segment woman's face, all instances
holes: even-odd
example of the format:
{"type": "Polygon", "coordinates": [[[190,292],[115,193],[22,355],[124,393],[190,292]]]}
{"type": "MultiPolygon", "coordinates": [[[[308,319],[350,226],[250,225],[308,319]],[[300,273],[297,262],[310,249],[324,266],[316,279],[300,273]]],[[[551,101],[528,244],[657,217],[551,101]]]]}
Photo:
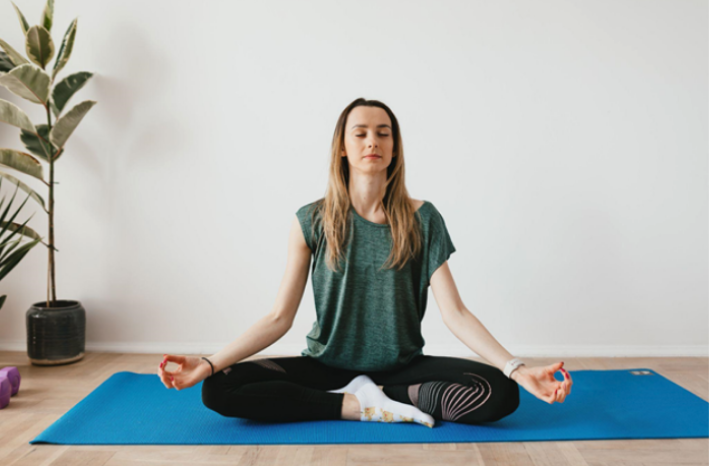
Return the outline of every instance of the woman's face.
{"type": "Polygon", "coordinates": [[[377,107],[357,106],[349,113],[346,124],[344,142],[344,151],[342,155],[347,157],[351,168],[358,169],[363,172],[375,173],[386,169],[392,161],[394,141],[390,118],[384,109],[377,107]],[[377,157],[367,157],[374,153],[377,157]]]}

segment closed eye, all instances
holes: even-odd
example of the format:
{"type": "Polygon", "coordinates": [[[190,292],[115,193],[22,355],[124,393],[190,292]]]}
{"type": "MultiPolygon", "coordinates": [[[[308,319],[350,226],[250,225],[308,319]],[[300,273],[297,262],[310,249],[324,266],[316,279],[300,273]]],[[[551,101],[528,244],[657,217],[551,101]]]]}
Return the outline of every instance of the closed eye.
{"type": "MultiPolygon", "coordinates": [[[[388,134],[381,134],[380,132],[379,136],[386,137],[390,135],[388,134]]],[[[355,136],[358,136],[356,137],[364,136],[364,134],[359,134],[355,136]]]]}

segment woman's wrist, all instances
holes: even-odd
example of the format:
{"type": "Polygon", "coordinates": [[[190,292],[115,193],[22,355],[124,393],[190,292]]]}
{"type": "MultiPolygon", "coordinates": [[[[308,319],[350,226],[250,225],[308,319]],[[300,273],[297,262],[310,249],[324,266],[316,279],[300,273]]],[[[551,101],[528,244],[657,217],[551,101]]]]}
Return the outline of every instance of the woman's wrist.
{"type": "Polygon", "coordinates": [[[204,372],[206,377],[212,376],[215,371],[214,370],[213,363],[207,359],[203,357],[200,360],[200,364],[204,372]]]}
{"type": "Polygon", "coordinates": [[[527,369],[526,365],[523,364],[518,367],[510,374],[510,378],[513,380],[517,381],[521,378],[525,376],[527,369]]]}
{"type": "Polygon", "coordinates": [[[509,359],[502,370],[505,376],[512,379],[512,375],[520,366],[524,365],[524,361],[519,358],[513,358],[509,359]]]}

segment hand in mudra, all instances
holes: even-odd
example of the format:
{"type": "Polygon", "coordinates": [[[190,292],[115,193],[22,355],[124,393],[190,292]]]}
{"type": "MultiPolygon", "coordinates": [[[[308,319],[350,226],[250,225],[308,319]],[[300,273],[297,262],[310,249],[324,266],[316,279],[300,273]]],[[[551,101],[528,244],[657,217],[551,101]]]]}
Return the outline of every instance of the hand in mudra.
{"type": "Polygon", "coordinates": [[[211,374],[211,368],[208,363],[199,357],[193,356],[170,355],[166,354],[158,369],[158,374],[162,382],[168,389],[173,388],[179,390],[191,387],[203,380],[211,374]],[[175,362],[178,366],[174,371],[167,371],[165,368],[168,362],[175,362]]]}
{"type": "Polygon", "coordinates": [[[563,361],[546,366],[533,367],[521,366],[512,374],[514,380],[524,387],[527,391],[543,401],[551,404],[555,402],[563,403],[566,396],[570,394],[571,388],[573,381],[570,375],[563,367],[563,361]],[[564,376],[564,381],[560,382],[554,376],[557,370],[561,370],[564,376]]]}

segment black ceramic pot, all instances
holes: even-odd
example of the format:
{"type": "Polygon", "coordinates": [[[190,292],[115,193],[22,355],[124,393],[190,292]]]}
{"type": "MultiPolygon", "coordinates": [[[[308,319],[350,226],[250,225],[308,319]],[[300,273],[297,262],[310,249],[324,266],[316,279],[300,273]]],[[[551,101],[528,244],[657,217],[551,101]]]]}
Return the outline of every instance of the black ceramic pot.
{"type": "Polygon", "coordinates": [[[32,305],[26,314],[27,342],[28,357],[33,365],[55,365],[66,364],[78,361],[84,357],[85,351],[85,338],[86,316],[84,308],[78,301],[62,300],[57,300],[55,306],[46,307],[46,301],[39,302],[32,305]]]}

